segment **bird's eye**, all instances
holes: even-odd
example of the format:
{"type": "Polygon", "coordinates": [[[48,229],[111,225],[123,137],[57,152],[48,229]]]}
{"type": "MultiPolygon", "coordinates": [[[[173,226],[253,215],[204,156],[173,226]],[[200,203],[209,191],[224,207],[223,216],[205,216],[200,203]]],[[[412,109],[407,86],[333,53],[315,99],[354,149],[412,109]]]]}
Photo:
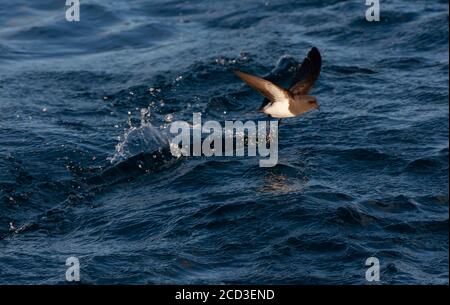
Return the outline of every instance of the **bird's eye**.
{"type": "Polygon", "coordinates": [[[315,101],[314,100],[310,100],[309,103],[310,104],[315,104],[315,101]]]}

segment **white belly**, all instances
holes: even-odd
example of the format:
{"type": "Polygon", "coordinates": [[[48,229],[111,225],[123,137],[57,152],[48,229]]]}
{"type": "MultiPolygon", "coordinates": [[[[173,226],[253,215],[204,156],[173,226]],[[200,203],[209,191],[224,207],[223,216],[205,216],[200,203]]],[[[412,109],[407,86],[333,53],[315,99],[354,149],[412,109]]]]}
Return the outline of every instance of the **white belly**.
{"type": "Polygon", "coordinates": [[[294,117],[295,115],[290,112],[289,109],[289,103],[287,100],[284,102],[276,102],[272,104],[265,107],[263,112],[276,118],[281,118],[294,117]]]}

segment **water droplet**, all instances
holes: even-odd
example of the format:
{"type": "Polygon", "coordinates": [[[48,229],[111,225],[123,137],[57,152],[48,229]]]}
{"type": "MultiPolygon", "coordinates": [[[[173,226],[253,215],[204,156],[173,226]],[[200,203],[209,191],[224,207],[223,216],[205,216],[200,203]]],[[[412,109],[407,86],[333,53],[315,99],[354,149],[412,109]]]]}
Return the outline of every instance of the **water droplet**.
{"type": "Polygon", "coordinates": [[[164,118],[165,122],[167,123],[171,123],[173,120],[173,115],[171,114],[167,114],[164,118]]]}
{"type": "Polygon", "coordinates": [[[150,115],[150,109],[149,107],[147,108],[141,108],[140,112],[141,116],[141,125],[144,125],[146,122],[146,117],[149,117],[150,115]]]}

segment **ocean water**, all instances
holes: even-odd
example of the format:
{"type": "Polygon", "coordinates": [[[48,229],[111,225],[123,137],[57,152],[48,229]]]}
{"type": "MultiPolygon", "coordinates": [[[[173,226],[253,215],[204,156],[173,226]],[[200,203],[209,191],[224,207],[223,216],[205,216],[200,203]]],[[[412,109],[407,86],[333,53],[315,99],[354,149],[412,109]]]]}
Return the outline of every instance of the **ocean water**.
{"type": "Polygon", "coordinates": [[[16,0],[0,4],[0,284],[65,284],[66,258],[79,257],[82,284],[223,284],[365,284],[366,259],[373,256],[379,258],[381,284],[448,284],[449,197],[448,192],[449,113],[448,108],[448,1],[381,1],[381,21],[369,23],[365,19],[366,1],[317,1],[259,0],[243,1],[81,0],[80,22],[66,22],[64,1],[34,1],[16,0]],[[322,73],[312,93],[317,96],[322,110],[284,121],[279,133],[279,161],[277,167],[259,168],[259,157],[195,157],[175,158],[159,148],[165,140],[171,120],[192,120],[192,112],[201,112],[204,120],[255,120],[264,118],[254,111],[263,99],[232,73],[235,68],[266,77],[284,85],[312,45],[320,49],[323,59],[322,73]]]}

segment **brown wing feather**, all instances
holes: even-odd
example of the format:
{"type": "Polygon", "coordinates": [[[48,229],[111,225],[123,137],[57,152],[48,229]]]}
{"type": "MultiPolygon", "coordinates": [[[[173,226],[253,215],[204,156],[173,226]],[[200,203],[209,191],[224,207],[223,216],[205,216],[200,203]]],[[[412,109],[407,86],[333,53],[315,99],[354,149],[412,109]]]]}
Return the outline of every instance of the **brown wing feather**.
{"type": "Polygon", "coordinates": [[[288,99],[290,95],[288,91],[262,78],[238,71],[235,71],[235,74],[238,76],[246,83],[251,87],[259,92],[268,99],[272,102],[280,102],[284,100],[284,99],[288,99]]]}
{"type": "Polygon", "coordinates": [[[292,83],[289,90],[293,95],[306,95],[310,90],[319,76],[322,62],[320,53],[316,47],[313,47],[308,53],[302,64],[298,67],[292,83]]]}

